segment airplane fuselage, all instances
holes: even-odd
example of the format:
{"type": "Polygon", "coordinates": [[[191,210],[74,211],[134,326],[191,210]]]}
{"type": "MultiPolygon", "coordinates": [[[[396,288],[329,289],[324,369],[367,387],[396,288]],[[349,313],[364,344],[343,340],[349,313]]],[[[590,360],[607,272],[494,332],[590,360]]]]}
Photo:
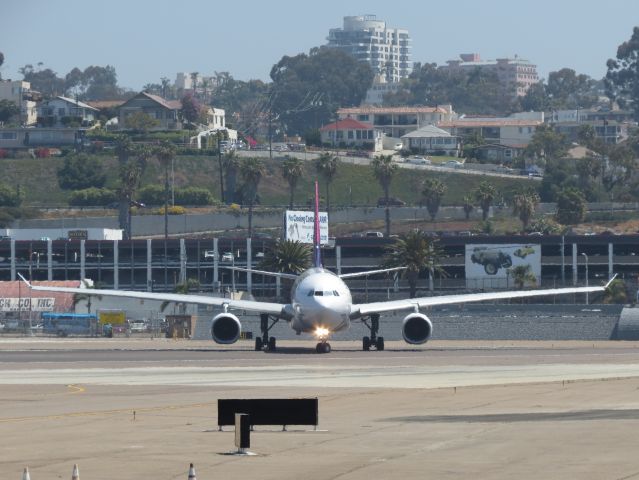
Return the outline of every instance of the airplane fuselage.
{"type": "Polygon", "coordinates": [[[315,334],[318,338],[323,339],[332,333],[347,329],[350,325],[350,318],[352,303],[352,297],[349,289],[341,278],[326,269],[315,267],[307,270],[294,282],[291,292],[291,303],[293,310],[293,316],[290,325],[297,332],[309,332],[315,334]]]}

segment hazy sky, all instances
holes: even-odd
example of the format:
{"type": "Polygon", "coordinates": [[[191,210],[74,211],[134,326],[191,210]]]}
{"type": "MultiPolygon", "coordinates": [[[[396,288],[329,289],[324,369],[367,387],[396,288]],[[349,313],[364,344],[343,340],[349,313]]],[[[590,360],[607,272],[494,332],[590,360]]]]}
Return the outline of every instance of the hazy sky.
{"type": "Polygon", "coordinates": [[[216,71],[228,71],[238,79],[258,78],[267,80],[272,66],[284,55],[294,55],[325,43],[329,28],[340,27],[345,15],[374,14],[389,26],[408,29],[413,41],[413,61],[443,63],[461,53],[478,52],[486,59],[518,55],[535,63],[541,76],[565,66],[600,79],[606,72],[606,60],[615,56],[618,45],[630,38],[633,26],[639,25],[639,0],[608,0],[604,2],[589,0],[456,0],[452,1],[324,0],[317,2],[298,0],[237,1],[193,0],[184,2],[161,0],[0,0],[0,50],[5,54],[5,63],[1,68],[2,78],[19,78],[18,69],[25,64],[42,62],[62,76],[76,66],[83,69],[90,65],[115,65],[120,85],[135,89],[166,76],[173,80],[178,71],[212,74],[216,71]]]}

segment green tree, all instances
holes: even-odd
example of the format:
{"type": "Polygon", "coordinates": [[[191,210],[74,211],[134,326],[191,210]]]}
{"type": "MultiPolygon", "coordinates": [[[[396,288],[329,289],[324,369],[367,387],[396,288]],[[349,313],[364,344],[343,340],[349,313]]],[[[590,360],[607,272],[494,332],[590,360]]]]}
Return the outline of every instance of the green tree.
{"type": "Polygon", "coordinates": [[[581,222],[584,220],[586,211],[586,202],[584,197],[580,191],[574,188],[568,187],[559,192],[557,200],[557,221],[562,224],[567,225],[576,224],[581,222]]]}
{"type": "Polygon", "coordinates": [[[532,269],[530,265],[526,264],[527,265],[520,265],[512,267],[508,269],[509,277],[514,284],[517,290],[523,290],[527,286],[535,286],[537,281],[536,276],[532,273],[532,269]]]}
{"type": "Polygon", "coordinates": [[[522,230],[526,231],[531,220],[540,201],[539,195],[533,191],[525,191],[518,194],[513,197],[513,214],[519,217],[519,218],[522,223],[522,230]]]}
{"type": "Polygon", "coordinates": [[[295,157],[291,157],[287,156],[280,166],[283,177],[287,182],[289,186],[289,209],[293,210],[295,191],[299,180],[303,174],[302,161],[295,157]]]}
{"type": "Polygon", "coordinates": [[[18,186],[16,189],[14,189],[8,186],[0,184],[0,207],[19,207],[22,201],[22,196],[18,186]]]}
{"type": "Polygon", "coordinates": [[[15,103],[15,102],[4,99],[0,100],[0,125],[10,120],[15,116],[19,115],[20,111],[19,107],[15,103]]]}
{"type": "Polygon", "coordinates": [[[390,188],[392,180],[397,171],[398,165],[394,163],[391,155],[378,155],[373,160],[372,164],[374,175],[380,184],[384,192],[385,204],[385,233],[388,238],[391,230],[390,225],[390,188]]]}
{"type": "Polygon", "coordinates": [[[631,38],[619,46],[617,50],[616,59],[609,59],[607,62],[607,72],[605,80],[606,93],[611,100],[617,101],[622,108],[626,106],[630,108],[634,111],[635,119],[639,121],[639,26],[634,26],[631,38]]]}
{"type": "Polygon", "coordinates": [[[463,207],[465,215],[466,220],[469,220],[470,216],[470,215],[474,209],[474,204],[475,200],[472,194],[468,194],[463,197],[463,207]]]}
{"type": "Polygon", "coordinates": [[[100,188],[104,186],[106,179],[106,175],[103,170],[101,159],[81,153],[67,155],[64,159],[63,166],[57,170],[58,183],[61,189],[66,190],[78,190],[93,187],[100,188]]]}
{"type": "Polygon", "coordinates": [[[495,187],[487,181],[482,181],[474,192],[474,196],[482,211],[482,219],[486,221],[490,212],[490,208],[497,194],[495,187]]]}
{"type": "Polygon", "coordinates": [[[245,158],[240,165],[240,172],[243,183],[243,191],[245,195],[245,198],[248,203],[248,237],[252,239],[253,228],[252,224],[253,210],[260,181],[265,172],[265,168],[263,162],[256,158],[245,158]]]}
{"type": "Polygon", "coordinates": [[[569,144],[566,138],[563,134],[555,132],[551,125],[539,125],[536,129],[530,142],[526,148],[526,155],[530,157],[540,158],[545,160],[550,159],[557,159],[562,157],[566,154],[569,144]]]}
{"type": "Polygon", "coordinates": [[[424,181],[421,194],[424,200],[432,222],[434,221],[440,207],[442,199],[448,189],[444,183],[437,179],[428,178],[424,181]]]}
{"type": "Polygon", "coordinates": [[[552,102],[548,94],[546,86],[542,79],[539,83],[533,84],[529,87],[524,96],[519,99],[520,107],[522,111],[548,111],[552,110],[552,102]]]}
{"type": "Polygon", "coordinates": [[[270,75],[272,82],[267,109],[279,114],[279,120],[285,127],[289,134],[303,134],[311,125],[314,129],[333,120],[338,107],[358,106],[364,98],[367,90],[372,84],[373,72],[367,63],[358,61],[351,55],[336,48],[320,47],[311,49],[308,55],[303,53],[293,56],[284,56],[271,70],[270,75]]]}
{"type": "Polygon", "coordinates": [[[383,261],[384,268],[403,267],[407,268],[402,272],[409,284],[410,298],[415,298],[417,289],[417,282],[421,271],[429,271],[430,284],[432,290],[432,280],[436,271],[443,275],[443,270],[439,265],[439,260],[442,256],[442,252],[432,237],[427,236],[424,232],[416,230],[398,238],[395,241],[388,249],[383,261]]]}
{"type": "Polygon", "coordinates": [[[596,81],[585,74],[577,74],[574,70],[567,68],[549,73],[548,83],[546,89],[553,109],[568,109],[589,108],[596,103],[598,98],[595,89],[596,81]]]}
{"type": "Polygon", "coordinates": [[[132,130],[136,132],[145,133],[154,128],[158,126],[160,123],[158,120],[143,112],[140,111],[132,113],[125,118],[125,128],[132,130]]]}
{"type": "Polygon", "coordinates": [[[318,174],[324,178],[326,189],[326,199],[327,211],[330,215],[330,184],[333,180],[337,172],[338,165],[338,161],[337,157],[329,153],[322,153],[315,161],[315,168],[318,174]]]}

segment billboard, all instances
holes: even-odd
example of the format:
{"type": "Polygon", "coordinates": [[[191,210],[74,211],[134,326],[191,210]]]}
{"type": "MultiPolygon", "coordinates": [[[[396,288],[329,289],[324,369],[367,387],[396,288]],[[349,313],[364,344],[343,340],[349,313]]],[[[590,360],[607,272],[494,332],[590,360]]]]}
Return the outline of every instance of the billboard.
{"type": "Polygon", "coordinates": [[[49,312],[54,310],[55,304],[55,298],[35,297],[24,297],[12,298],[4,297],[0,299],[0,312],[34,311],[49,312]]]}
{"type": "MultiPolygon", "coordinates": [[[[314,235],[314,223],[315,215],[313,211],[287,211],[285,213],[285,224],[286,240],[312,244],[314,235]]],[[[320,244],[328,244],[328,216],[326,212],[319,212],[320,220],[320,244]]]]}
{"type": "Polygon", "coordinates": [[[516,287],[511,269],[518,266],[530,266],[529,272],[535,277],[536,282],[527,282],[526,286],[539,286],[541,279],[541,246],[537,244],[467,244],[465,251],[465,271],[467,288],[512,288],[516,287]]]}

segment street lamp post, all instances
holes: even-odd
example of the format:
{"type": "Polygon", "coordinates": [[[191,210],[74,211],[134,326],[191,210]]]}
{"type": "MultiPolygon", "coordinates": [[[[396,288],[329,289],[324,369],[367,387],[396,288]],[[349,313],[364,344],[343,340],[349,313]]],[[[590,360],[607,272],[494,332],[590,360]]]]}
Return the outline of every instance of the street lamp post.
{"type": "MultiPolygon", "coordinates": [[[[588,271],[588,256],[584,253],[582,251],[581,255],[583,255],[585,259],[585,286],[587,287],[589,286],[588,271]]],[[[586,292],[586,304],[589,304],[589,294],[590,293],[586,292]]]]}

